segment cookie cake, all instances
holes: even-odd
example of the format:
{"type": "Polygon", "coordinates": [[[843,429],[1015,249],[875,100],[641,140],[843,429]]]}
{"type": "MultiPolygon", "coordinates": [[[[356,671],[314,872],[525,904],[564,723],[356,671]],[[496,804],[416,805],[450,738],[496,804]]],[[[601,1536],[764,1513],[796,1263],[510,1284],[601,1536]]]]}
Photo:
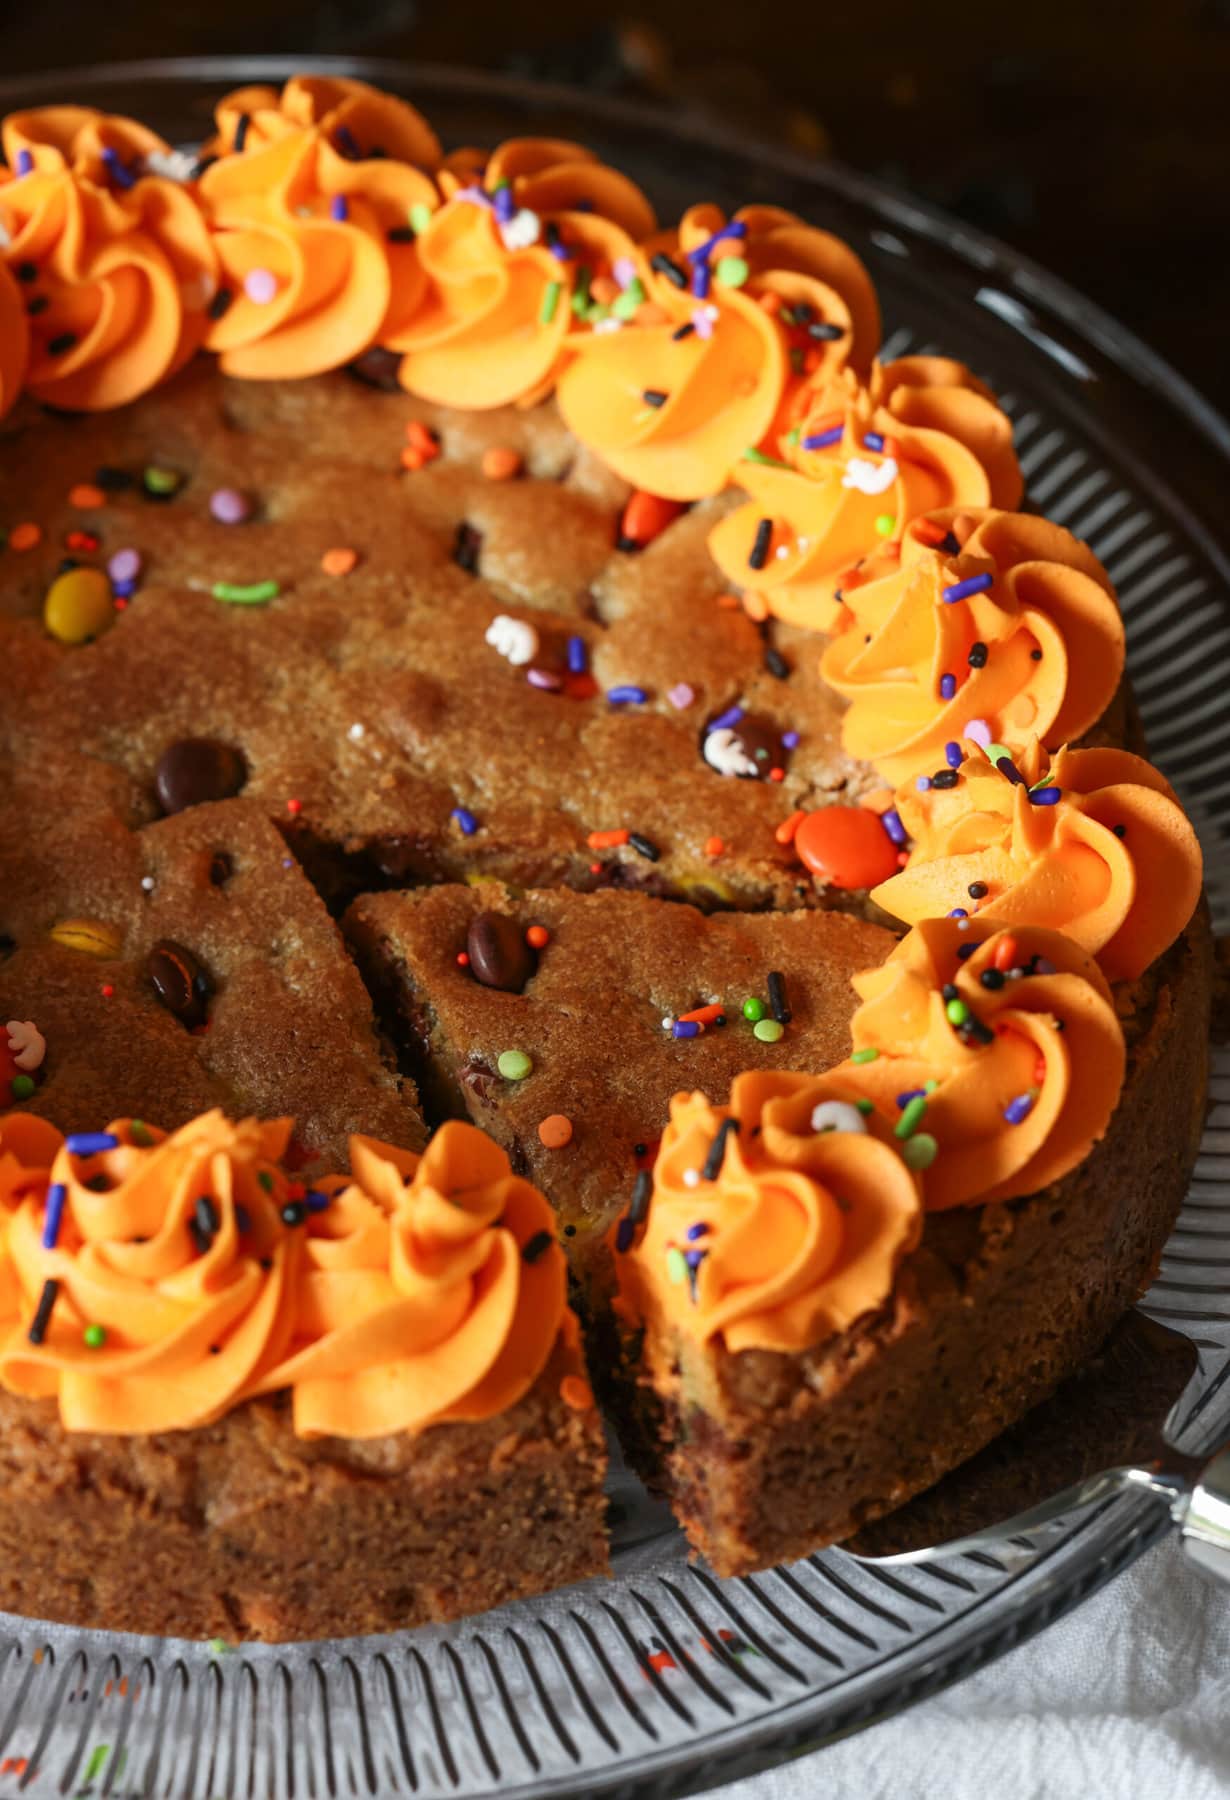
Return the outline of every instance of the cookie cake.
{"type": "Polygon", "coordinates": [[[67,104],[9,116],[0,134],[0,622],[6,677],[0,732],[0,1609],[113,1630],[280,1640],[385,1631],[471,1612],[606,1569],[604,1417],[716,1572],[742,1574],[840,1541],[978,1450],[1079,1366],[1148,1283],[1186,1187],[1203,1117],[1211,955],[1196,834],[1140,738],[1114,588],[1089,547],[1029,509],[1006,415],[973,371],[935,355],[881,360],[879,302],[858,256],[822,228],[768,205],[659,221],[639,188],[576,143],[534,138],[446,151],[414,107],[353,81],[305,78],[228,95],[199,154],[172,148],[139,123],[67,104]]]}

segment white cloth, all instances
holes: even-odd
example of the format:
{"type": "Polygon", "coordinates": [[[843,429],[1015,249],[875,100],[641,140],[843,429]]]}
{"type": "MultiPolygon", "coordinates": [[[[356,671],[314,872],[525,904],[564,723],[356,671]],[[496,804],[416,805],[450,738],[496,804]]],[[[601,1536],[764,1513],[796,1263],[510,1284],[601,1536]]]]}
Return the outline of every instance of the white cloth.
{"type": "Polygon", "coordinates": [[[1174,1540],[1168,1538],[1113,1583],[1041,1635],[946,1692],[868,1730],[779,1769],[717,1789],[718,1800],[1086,1800],[1221,1800],[1230,1793],[1230,1586],[1220,1586],[1187,1565],[1174,1540]]]}

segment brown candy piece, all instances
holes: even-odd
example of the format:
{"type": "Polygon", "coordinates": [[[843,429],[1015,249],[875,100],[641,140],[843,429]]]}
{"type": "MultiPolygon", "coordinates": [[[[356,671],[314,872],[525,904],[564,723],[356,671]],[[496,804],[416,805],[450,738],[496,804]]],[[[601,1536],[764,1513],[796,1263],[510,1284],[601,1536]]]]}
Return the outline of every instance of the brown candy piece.
{"type": "Polygon", "coordinates": [[[221,741],[205,738],[187,738],[171,744],[159,756],[155,769],[155,788],[158,800],[165,813],[174,814],[194,805],[230,798],[239,793],[247,780],[246,763],[240,751],[221,741]]]}
{"type": "Polygon", "coordinates": [[[471,974],[482,984],[502,991],[519,993],[534,973],[537,965],[535,952],[526,941],[523,928],[511,916],[486,909],[471,920],[467,933],[466,947],[471,974]]]}
{"type": "Polygon", "coordinates": [[[208,973],[192,953],[172,940],[161,940],[150,950],[146,963],[146,971],[158,1001],[187,1028],[191,1029],[205,1023],[208,1001],[213,991],[213,983],[208,973]]]}
{"type": "Polygon", "coordinates": [[[774,724],[751,715],[744,717],[734,728],[735,736],[749,759],[756,764],[758,772],[757,779],[766,780],[771,769],[781,765],[783,754],[780,731],[774,724]]]}

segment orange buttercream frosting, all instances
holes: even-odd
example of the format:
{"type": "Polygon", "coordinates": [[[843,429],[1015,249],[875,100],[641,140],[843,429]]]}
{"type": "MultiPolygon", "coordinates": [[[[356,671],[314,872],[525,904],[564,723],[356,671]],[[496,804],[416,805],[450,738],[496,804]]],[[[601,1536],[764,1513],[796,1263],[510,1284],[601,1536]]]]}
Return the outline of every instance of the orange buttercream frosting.
{"type": "Polygon", "coordinates": [[[869,761],[893,784],[944,767],[946,744],[966,738],[1017,748],[1033,735],[1050,747],[1078,737],[1096,724],[1117,690],[1124,663],[1124,628],[1110,581],[1092,552],[1065,530],[1038,517],[972,509],[931,515],[906,529],[900,570],[844,594],[849,623],[827,647],[820,666],[825,681],[851,701],[842,724],[842,744],[850,756],[869,761]]]}
{"type": "Polygon", "coordinates": [[[652,1195],[641,1235],[618,1257],[621,1303],[633,1316],[664,1315],[675,1329],[703,1343],[719,1339],[732,1351],[754,1348],[797,1352],[847,1328],[887,1300],[900,1259],[919,1241],[922,1208],[915,1179],[891,1145],[869,1130],[853,1107],[854,1128],[811,1123],[813,1075],[750,1071],[736,1077],[727,1106],[717,1106],[701,1093],[675,1095],[654,1170],[652,1195]]]}
{"type": "Polygon", "coordinates": [[[564,1267],[546,1201],[475,1127],[445,1124],[421,1157],[370,1140],[352,1139],[353,1178],[332,1178],[307,1194],[280,1167],[292,1122],[230,1122],[214,1110],[168,1136],[136,1121],[117,1122],[104,1134],[61,1141],[38,1121],[8,1114],[0,1131],[0,1216],[5,1226],[0,1295],[9,1328],[0,1343],[0,1382],[12,1393],[56,1398],[66,1429],[140,1434],[205,1425],[250,1396],[290,1388],[297,1433],[368,1437],[419,1429],[442,1419],[485,1419],[512,1404],[536,1379],[567,1320],[564,1267]],[[31,1173],[29,1157],[51,1164],[31,1173]]]}
{"type": "Polygon", "coordinates": [[[1035,738],[1013,762],[1019,782],[977,745],[968,745],[954,785],[942,788],[905,783],[896,793],[895,807],[913,843],[905,869],[873,890],[872,900],[909,925],[959,909],[986,914],[1001,923],[1053,926],[1093,953],[1110,979],[1135,979],[1170,946],[1191,917],[1202,888],[1202,856],[1198,840],[1173,791],[1158,771],[1140,757],[1112,748],[1074,749],[1064,746],[1050,762],[1035,738]]]}
{"type": "Polygon", "coordinates": [[[857,587],[899,570],[906,527],[923,515],[944,508],[1016,507],[1024,487],[1013,449],[1011,423],[991,394],[962,364],[944,358],[917,356],[874,365],[866,387],[849,370],[810,379],[789,397],[767,446],[772,460],[743,462],[733,476],[750,501],[718,524],[709,537],[709,550],[727,578],[743,590],[749,611],[824,632],[841,628],[843,598],[857,587]]]}
{"type": "Polygon", "coordinates": [[[411,219],[427,218],[440,201],[434,181],[412,158],[439,159],[436,139],[414,109],[359,84],[298,80],[284,89],[279,105],[271,90],[246,89],[222,102],[217,115],[221,153],[201,175],[200,195],[220,258],[225,307],[216,307],[207,342],[228,374],[257,379],[296,378],[336,368],[404,330],[423,304],[427,287],[411,219]]]}
{"type": "MultiPolygon", "coordinates": [[[[817,1092],[840,1102],[871,1101],[880,1120],[890,1126],[911,1166],[922,1169],[927,1209],[1000,1201],[1042,1190],[1080,1163],[1103,1135],[1119,1098],[1126,1062],[1124,1040],[1106,979],[1089,953],[1057,931],[1028,926],[998,929],[992,920],[930,919],[914,927],[882,965],[853,979],[861,1003],[853,1016],[851,1057],[818,1079],[817,1092]]],[[[795,1103],[789,1120],[795,1124],[812,1097],[795,1103]]]]}
{"type": "Polygon", "coordinates": [[[551,390],[567,345],[577,337],[599,294],[620,295],[619,277],[631,266],[636,241],[654,228],[653,210],[634,184],[577,144],[549,139],[514,139],[499,146],[485,161],[466,150],[447,160],[439,175],[446,202],[424,231],[419,248],[430,286],[424,305],[406,327],[381,340],[404,354],[400,370],[401,385],[425,399],[461,408],[484,409],[512,403],[531,405],[551,390]]]}
{"type": "Polygon", "coordinates": [[[635,282],[649,304],[626,317],[602,318],[569,345],[578,353],[559,379],[559,409],[573,434],[637,487],[678,501],[715,494],[741,474],[742,459],[767,437],[794,386],[851,368],[865,374],[880,337],[879,307],[865,268],[844,243],[777,207],[745,207],[729,220],[713,205],[689,209],[676,232],[659,234],[643,246],[635,261],[635,282]]]}
{"type": "Polygon", "coordinates": [[[17,283],[0,261],[0,419],[10,409],[22,387],[29,350],[29,335],[24,302],[17,283]]]}
{"type": "Polygon", "coordinates": [[[52,107],[7,117],[0,132],[7,169],[0,170],[0,258],[11,271],[34,272],[22,285],[30,339],[24,385],[41,401],[66,409],[96,411],[123,405],[176,372],[204,342],[208,308],[217,288],[217,257],[197,204],[187,188],[163,171],[178,169],[175,154],[158,136],[132,121],[77,107],[52,107]]]}

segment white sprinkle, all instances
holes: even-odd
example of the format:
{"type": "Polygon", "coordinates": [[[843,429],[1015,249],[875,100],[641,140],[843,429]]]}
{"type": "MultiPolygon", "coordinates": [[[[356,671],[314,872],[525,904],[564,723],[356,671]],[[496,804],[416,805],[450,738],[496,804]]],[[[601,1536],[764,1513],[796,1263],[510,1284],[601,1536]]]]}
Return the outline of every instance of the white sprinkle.
{"type": "Polygon", "coordinates": [[[600,334],[610,334],[622,330],[624,321],[611,315],[596,322],[592,328],[595,335],[600,334]]]}
{"type": "Polygon", "coordinates": [[[485,641],[514,666],[523,666],[531,663],[539,650],[539,635],[532,625],[508,615],[501,614],[492,619],[485,635],[485,641]]]}
{"type": "Polygon", "coordinates": [[[500,236],[507,250],[525,249],[537,243],[541,235],[541,222],[539,216],[529,209],[521,208],[506,222],[499,223],[500,236]]]}
{"type": "Polygon", "coordinates": [[[703,742],[703,756],[708,765],[721,775],[751,777],[758,776],[759,770],[756,763],[748,754],[735,731],[727,726],[708,733],[703,742]]]}
{"type": "Polygon", "coordinates": [[[182,183],[190,181],[195,176],[196,158],[188,152],[173,149],[166,151],[151,151],[143,158],[140,165],[142,173],[182,183]]]}
{"type": "Polygon", "coordinates": [[[811,1117],[811,1129],[817,1133],[829,1131],[866,1134],[868,1127],[865,1119],[858,1107],[850,1103],[836,1100],[828,1100],[820,1103],[814,1108],[811,1117]]]}
{"type": "Polygon", "coordinates": [[[683,1171],[682,1178],[684,1185],[690,1188],[695,1187],[699,1184],[701,1177],[699,1171],[694,1169],[687,1169],[683,1171]]]}
{"type": "Polygon", "coordinates": [[[672,1030],[676,1020],[671,1016],[662,1017],[661,1025],[663,1030],[668,1032],[672,1030]]]}
{"type": "Polygon", "coordinates": [[[148,893],[153,891],[155,887],[155,880],[151,875],[147,875],[142,878],[140,883],[142,890],[148,893]]]}
{"type": "Polygon", "coordinates": [[[354,722],[348,729],[347,735],[350,740],[354,742],[358,742],[362,740],[365,734],[365,726],[360,722],[354,722]]]}
{"type": "Polygon", "coordinates": [[[46,1051],[46,1043],[44,1037],[32,1021],[9,1020],[6,1026],[9,1048],[17,1068],[27,1072],[37,1069],[43,1063],[46,1051]]]}
{"type": "Polygon", "coordinates": [[[844,488],[855,489],[867,495],[878,495],[883,493],[898,479],[898,465],[894,458],[887,458],[881,465],[864,458],[850,457],[841,481],[844,488]]]}

